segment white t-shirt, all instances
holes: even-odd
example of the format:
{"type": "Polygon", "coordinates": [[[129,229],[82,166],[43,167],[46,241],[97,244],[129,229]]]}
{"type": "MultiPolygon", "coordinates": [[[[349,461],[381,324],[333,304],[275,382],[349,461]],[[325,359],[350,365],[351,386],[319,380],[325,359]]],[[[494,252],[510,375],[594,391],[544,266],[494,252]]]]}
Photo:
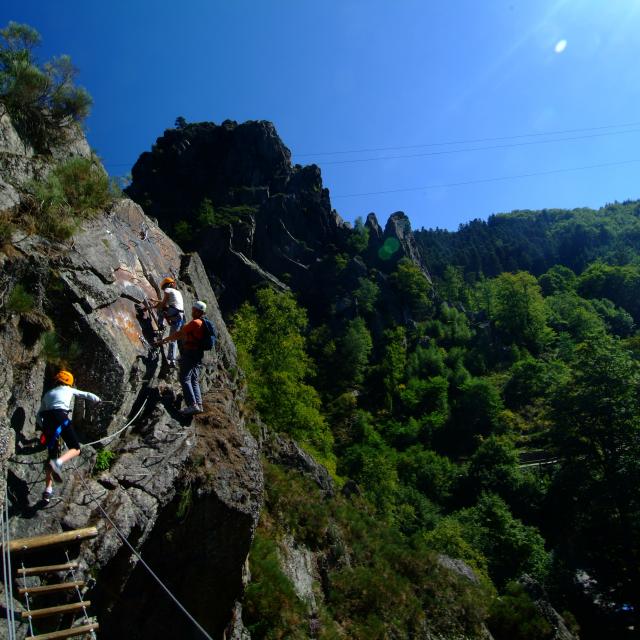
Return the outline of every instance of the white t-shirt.
{"type": "Polygon", "coordinates": [[[184,312],[184,306],[183,297],[180,291],[170,287],[164,288],[164,298],[166,307],[173,307],[178,310],[184,312]]]}
{"type": "Polygon", "coordinates": [[[39,413],[50,410],[57,409],[61,409],[66,411],[70,411],[72,399],[76,396],[90,400],[94,402],[100,402],[100,398],[97,395],[71,387],[67,385],[61,385],[52,389],[45,393],[42,399],[39,413]]]}

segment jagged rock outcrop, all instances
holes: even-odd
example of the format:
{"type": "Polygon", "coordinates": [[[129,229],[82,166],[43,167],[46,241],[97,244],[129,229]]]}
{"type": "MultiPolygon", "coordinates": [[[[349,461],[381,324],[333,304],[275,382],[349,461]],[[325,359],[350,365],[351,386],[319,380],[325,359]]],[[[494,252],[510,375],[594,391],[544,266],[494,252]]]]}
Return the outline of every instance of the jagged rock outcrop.
{"type": "MultiPolygon", "coordinates": [[[[231,620],[246,577],[245,563],[260,511],[263,480],[258,445],[245,427],[244,393],[234,347],[225,326],[203,264],[197,255],[184,254],[132,200],[120,200],[107,212],[87,222],[67,245],[16,232],[12,244],[0,252],[0,365],[5,381],[0,387],[0,457],[6,448],[11,537],[16,538],[97,524],[100,536],[80,548],[80,578],[98,576],[89,593],[107,638],[201,637],[150,579],[98,508],[98,504],[212,636],[218,638],[231,620]],[[169,273],[178,276],[188,309],[194,299],[205,299],[220,336],[215,351],[207,355],[202,380],[206,412],[191,422],[179,416],[180,390],[176,373],[165,368],[159,350],[148,347],[153,335],[142,301],[158,297],[158,282],[169,273]],[[109,471],[95,472],[96,449],[87,446],[48,507],[40,502],[46,453],[39,444],[35,418],[42,394],[55,369],[45,361],[68,361],[80,387],[98,394],[104,402],[94,407],[77,400],[73,418],[82,442],[108,437],[104,443],[116,456],[109,471]],[[18,306],[14,292],[20,290],[27,294],[18,306]],[[123,434],[118,431],[134,417],[132,424],[123,434]]],[[[32,160],[28,152],[23,158],[25,168],[32,160]]],[[[17,637],[24,637],[24,624],[17,637]]]]}
{"type": "Polygon", "coordinates": [[[189,247],[198,251],[225,313],[232,313],[244,300],[251,299],[256,288],[267,285],[283,291],[291,289],[308,312],[313,324],[327,322],[332,308],[339,323],[357,316],[358,301],[354,294],[362,279],[374,279],[381,289],[382,309],[372,324],[381,333],[389,317],[406,323],[412,316],[388,279],[402,257],[416,262],[430,282],[430,277],[406,215],[400,212],[392,214],[383,232],[373,212],[367,217],[368,247],[353,238],[354,232],[332,208],[328,190],[323,187],[320,169],[316,166],[290,165],[291,154],[280,139],[271,123],[262,121],[239,124],[227,121],[219,125],[208,123],[183,124],[178,128],[165,131],[150,151],[142,154],[132,170],[132,182],[126,192],[167,230],[179,229],[189,247]]]}
{"type": "Polygon", "coordinates": [[[383,232],[374,213],[368,215],[364,226],[369,231],[369,241],[367,256],[369,262],[376,265],[381,271],[388,272],[392,271],[400,259],[407,258],[420,267],[427,279],[431,282],[431,278],[413,233],[409,219],[404,212],[396,212],[389,217],[383,232]]]}
{"type": "Polygon", "coordinates": [[[318,256],[324,254],[328,246],[339,244],[345,231],[343,223],[331,207],[328,191],[323,186],[319,168],[314,165],[304,167],[291,165],[291,153],[278,137],[273,124],[263,121],[240,123],[227,121],[219,125],[208,123],[190,124],[166,131],[156,142],[151,152],[142,153],[132,170],[132,182],[127,191],[131,198],[143,205],[148,214],[156,217],[165,229],[173,229],[181,219],[191,226],[190,246],[200,253],[209,274],[219,286],[218,293],[226,309],[233,308],[249,297],[255,284],[271,284],[283,289],[289,285],[301,290],[311,284],[318,256]],[[208,224],[198,217],[199,208],[206,198],[211,202],[214,213],[208,224]]]}

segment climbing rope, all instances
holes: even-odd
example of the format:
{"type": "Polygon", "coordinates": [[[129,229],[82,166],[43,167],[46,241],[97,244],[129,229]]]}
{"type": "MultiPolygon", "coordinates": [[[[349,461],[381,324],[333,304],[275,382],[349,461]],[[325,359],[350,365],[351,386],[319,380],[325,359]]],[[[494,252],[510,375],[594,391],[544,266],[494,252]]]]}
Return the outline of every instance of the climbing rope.
{"type": "Polygon", "coordinates": [[[90,497],[95,503],[105,519],[109,522],[118,535],[124,543],[136,557],[142,565],[177,606],[202,634],[205,639],[214,640],[182,604],[144,560],[141,555],[129,542],[125,535],[112,520],[88,486],[81,474],[77,474],[83,486],[90,497]]]}
{"type": "MultiPolygon", "coordinates": [[[[25,604],[28,616],[28,623],[31,637],[35,636],[33,625],[31,612],[30,605],[30,597],[28,591],[25,594],[25,604]]],[[[23,571],[23,575],[26,568],[22,560],[21,566],[23,571]]]]}
{"type": "MultiPolygon", "coordinates": [[[[75,589],[78,600],[82,607],[83,614],[85,623],[88,625],[90,624],[90,620],[85,606],[84,605],[84,601],[78,585],[76,583],[75,589]]],[[[72,577],[72,582],[77,582],[76,578],[76,574],[67,549],[65,549],[65,555],[67,562],[70,566],[70,570],[72,577]]],[[[91,629],[90,633],[92,640],[97,640],[96,635],[93,629],[91,629]]]]}
{"type": "Polygon", "coordinates": [[[8,640],[15,640],[16,636],[15,627],[15,614],[13,604],[13,594],[11,558],[9,549],[10,537],[8,510],[8,492],[5,485],[5,502],[4,509],[2,513],[2,532],[3,554],[3,573],[5,589],[5,595],[6,611],[8,631],[8,640]]]}

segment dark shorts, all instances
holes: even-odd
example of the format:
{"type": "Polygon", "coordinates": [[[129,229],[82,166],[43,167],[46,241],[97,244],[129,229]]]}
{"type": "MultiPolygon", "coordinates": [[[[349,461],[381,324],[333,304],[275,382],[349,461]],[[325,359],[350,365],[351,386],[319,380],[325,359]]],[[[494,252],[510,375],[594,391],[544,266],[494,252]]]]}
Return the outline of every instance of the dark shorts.
{"type": "MultiPolygon", "coordinates": [[[[42,412],[41,416],[43,425],[43,432],[46,436],[49,444],[51,437],[55,431],[68,417],[68,412],[60,409],[55,409],[42,412]]],[[[65,443],[69,449],[80,449],[80,444],[77,435],[69,418],[69,424],[61,430],[60,437],[65,443]]],[[[49,458],[53,459],[57,458],[58,446],[55,445],[49,448],[49,458]]]]}

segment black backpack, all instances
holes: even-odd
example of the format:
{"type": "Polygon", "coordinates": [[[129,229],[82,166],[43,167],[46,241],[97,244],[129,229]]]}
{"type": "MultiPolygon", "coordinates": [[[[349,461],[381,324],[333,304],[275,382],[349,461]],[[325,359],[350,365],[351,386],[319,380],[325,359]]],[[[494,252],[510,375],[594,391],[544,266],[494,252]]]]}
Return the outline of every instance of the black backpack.
{"type": "Polygon", "coordinates": [[[204,331],[203,336],[201,340],[200,347],[203,351],[207,351],[213,349],[217,338],[217,333],[214,325],[207,317],[202,317],[204,331]]]}

